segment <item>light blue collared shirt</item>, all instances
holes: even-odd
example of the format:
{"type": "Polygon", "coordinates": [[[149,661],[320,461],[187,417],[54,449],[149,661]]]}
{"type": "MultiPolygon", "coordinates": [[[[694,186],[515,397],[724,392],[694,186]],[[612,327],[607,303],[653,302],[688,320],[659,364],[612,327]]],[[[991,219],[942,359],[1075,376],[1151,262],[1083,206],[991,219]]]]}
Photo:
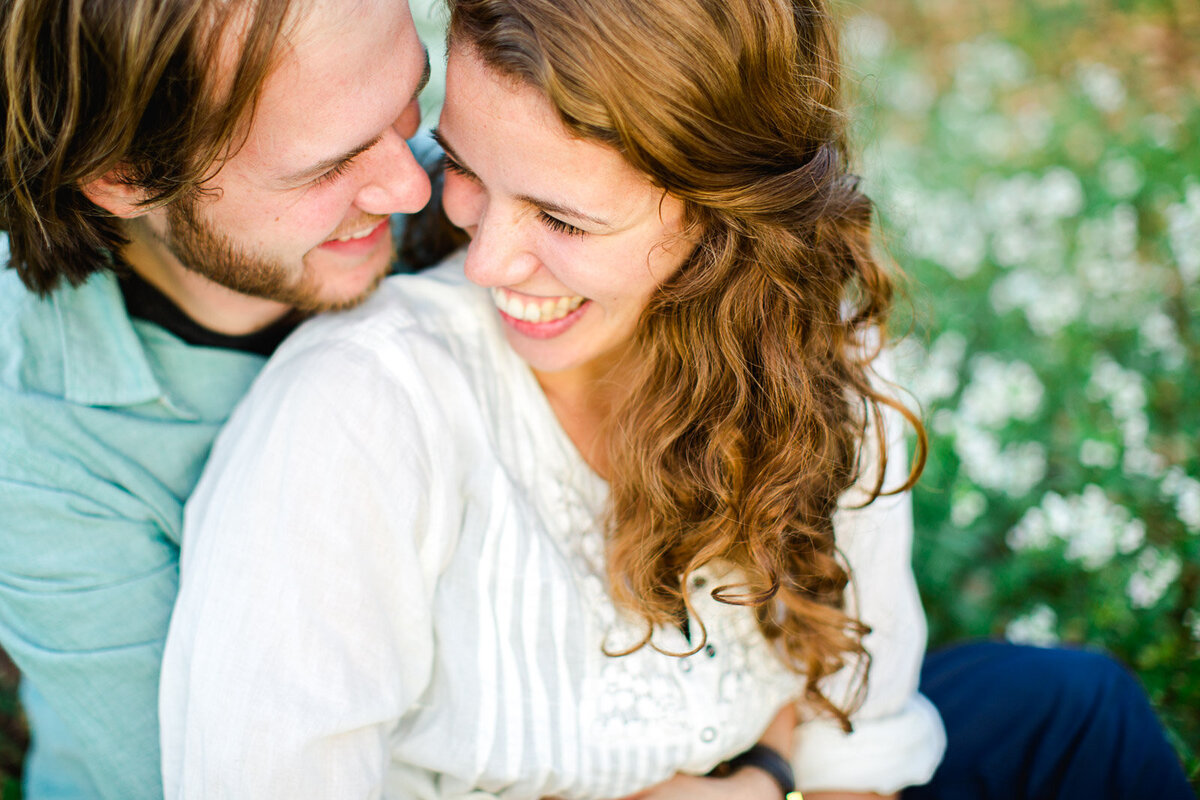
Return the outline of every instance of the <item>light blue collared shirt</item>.
{"type": "Polygon", "coordinates": [[[0,643],[23,671],[22,698],[35,736],[26,769],[26,796],[32,800],[59,797],[151,798],[161,796],[157,708],[158,669],[178,580],[178,557],[183,505],[198,478],[215,435],[266,359],[237,351],[188,345],[159,327],[127,316],[118,283],[109,272],[96,274],[78,288],[62,287],[44,300],[25,290],[12,270],[0,271],[0,643]]]}

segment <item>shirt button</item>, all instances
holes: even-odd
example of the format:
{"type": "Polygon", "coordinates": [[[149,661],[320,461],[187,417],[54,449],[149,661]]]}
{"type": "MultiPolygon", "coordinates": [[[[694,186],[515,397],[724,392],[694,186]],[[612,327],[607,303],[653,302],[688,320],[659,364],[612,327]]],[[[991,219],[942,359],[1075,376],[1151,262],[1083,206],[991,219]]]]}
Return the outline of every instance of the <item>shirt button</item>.
{"type": "Polygon", "coordinates": [[[708,644],[704,649],[705,654],[710,658],[715,657],[716,653],[716,648],[712,644],[708,644]]]}
{"type": "Polygon", "coordinates": [[[701,741],[705,743],[710,743],[715,740],[717,733],[716,729],[712,727],[706,727],[701,731],[700,736],[701,741]]]}

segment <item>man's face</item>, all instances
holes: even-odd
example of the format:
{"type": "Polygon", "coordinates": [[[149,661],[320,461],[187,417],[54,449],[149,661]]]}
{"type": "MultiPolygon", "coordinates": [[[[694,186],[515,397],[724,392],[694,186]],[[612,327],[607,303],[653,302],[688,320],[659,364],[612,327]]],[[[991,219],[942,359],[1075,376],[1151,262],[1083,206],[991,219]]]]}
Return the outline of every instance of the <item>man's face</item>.
{"type": "Polygon", "coordinates": [[[265,84],[246,142],[205,187],[205,193],[149,214],[145,219],[159,252],[166,251],[189,270],[240,293],[314,311],[353,305],[370,293],[387,271],[394,251],[388,215],[418,211],[428,200],[431,188],[426,174],[404,142],[416,132],[420,115],[415,98],[427,75],[427,58],[404,0],[330,0],[305,7],[265,84]]]}

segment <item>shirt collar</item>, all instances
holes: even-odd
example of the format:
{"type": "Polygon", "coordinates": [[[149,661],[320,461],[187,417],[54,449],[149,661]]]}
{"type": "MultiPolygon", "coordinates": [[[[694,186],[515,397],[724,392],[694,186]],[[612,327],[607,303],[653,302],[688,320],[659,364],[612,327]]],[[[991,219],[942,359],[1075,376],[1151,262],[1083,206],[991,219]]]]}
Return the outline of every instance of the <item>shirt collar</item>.
{"type": "Polygon", "coordinates": [[[127,314],[115,275],[106,270],[92,275],[83,285],[56,292],[52,297],[62,336],[65,399],[85,405],[132,405],[164,399],[164,392],[147,357],[144,346],[127,314]]]}

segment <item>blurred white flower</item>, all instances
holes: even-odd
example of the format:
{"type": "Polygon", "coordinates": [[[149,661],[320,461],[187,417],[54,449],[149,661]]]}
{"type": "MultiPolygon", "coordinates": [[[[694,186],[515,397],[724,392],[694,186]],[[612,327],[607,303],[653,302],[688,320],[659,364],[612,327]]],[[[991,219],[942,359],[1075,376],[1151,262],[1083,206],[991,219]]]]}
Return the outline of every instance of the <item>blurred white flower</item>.
{"type": "Polygon", "coordinates": [[[993,259],[998,266],[1011,268],[1035,264],[1047,273],[1059,273],[1067,262],[1068,240],[1063,221],[1074,217],[1082,210],[1084,198],[1081,184],[1073,172],[1064,168],[1053,168],[1040,178],[1031,173],[1019,173],[1007,178],[987,176],[980,179],[976,188],[976,205],[985,227],[991,234],[991,250],[993,259]]]}
{"type": "Polygon", "coordinates": [[[1022,223],[1032,216],[1032,199],[1036,193],[1037,181],[1033,173],[1023,172],[1006,178],[990,175],[982,176],[977,184],[976,199],[983,215],[988,221],[989,227],[994,230],[1003,230],[1022,223]]]}
{"type": "Polygon", "coordinates": [[[1139,556],[1136,569],[1127,585],[1126,592],[1133,608],[1148,608],[1156,604],[1176,580],[1181,572],[1181,562],[1178,556],[1171,554],[1165,554],[1153,548],[1148,548],[1139,556]]]}
{"type": "Polygon", "coordinates": [[[1124,471],[1129,475],[1155,477],[1161,474],[1166,465],[1165,458],[1151,450],[1149,444],[1150,422],[1145,409],[1147,400],[1142,375],[1132,370],[1125,370],[1102,353],[1093,360],[1093,371],[1086,390],[1089,399],[1106,403],[1120,431],[1124,450],[1122,465],[1124,471]]]}
{"type": "Polygon", "coordinates": [[[986,511],[987,505],[986,497],[980,492],[970,489],[953,500],[951,507],[951,521],[956,527],[965,528],[972,524],[986,511]]]}
{"type": "Polygon", "coordinates": [[[913,254],[938,264],[956,278],[963,279],[976,273],[985,255],[985,238],[969,201],[962,193],[954,190],[947,190],[915,199],[921,211],[910,218],[907,239],[908,247],[913,254]]]}
{"type": "Polygon", "coordinates": [[[1168,239],[1170,247],[1185,283],[1190,284],[1200,280],[1200,184],[1189,178],[1185,186],[1185,197],[1182,203],[1173,204],[1166,209],[1166,216],[1168,224],[1168,239]]]}
{"type": "Polygon", "coordinates": [[[1141,352],[1158,355],[1161,359],[1164,367],[1168,369],[1178,369],[1184,365],[1187,355],[1186,348],[1179,336],[1174,321],[1158,308],[1143,319],[1138,329],[1141,352]]]}
{"type": "Polygon", "coordinates": [[[1059,641],[1057,633],[1057,616],[1054,610],[1045,604],[1039,603],[1028,613],[1010,621],[1005,630],[1005,635],[1008,640],[1015,643],[1047,647],[1056,645],[1059,641]]]}
{"type": "Polygon", "coordinates": [[[1100,352],[1093,360],[1091,375],[1086,390],[1087,396],[1094,401],[1107,401],[1115,419],[1120,422],[1135,420],[1140,421],[1144,416],[1144,411],[1147,400],[1143,377],[1136,371],[1123,368],[1108,356],[1100,352]]]}
{"type": "Polygon", "coordinates": [[[926,352],[913,342],[901,352],[897,352],[897,367],[903,378],[904,383],[922,404],[928,407],[937,401],[953,395],[958,388],[958,373],[968,344],[962,335],[954,331],[947,331],[939,336],[926,352]]]}
{"type": "Polygon", "coordinates": [[[1134,196],[1144,186],[1144,175],[1141,165],[1133,158],[1126,155],[1115,155],[1105,160],[1099,167],[1100,180],[1106,192],[1115,199],[1126,200],[1134,196]]]}
{"type": "Polygon", "coordinates": [[[1027,151],[1034,152],[1042,150],[1048,144],[1053,128],[1052,115],[1042,106],[1034,104],[1027,104],[1018,109],[1014,118],[1016,132],[1024,143],[1027,151]]]}
{"type": "Polygon", "coordinates": [[[1122,460],[1123,471],[1130,476],[1141,476],[1155,478],[1161,475],[1166,465],[1165,459],[1160,455],[1154,452],[1144,445],[1133,445],[1127,447],[1122,460]]]}
{"type": "Polygon", "coordinates": [[[1195,533],[1200,532],[1200,482],[1192,481],[1188,488],[1177,496],[1175,509],[1177,516],[1190,532],[1195,533]]]}
{"type": "Polygon", "coordinates": [[[1085,439],[1081,445],[1079,458],[1081,464],[1088,467],[1111,468],[1117,464],[1118,448],[1113,444],[1092,439],[1085,439]]]}
{"type": "Polygon", "coordinates": [[[1185,626],[1187,627],[1194,641],[1200,642],[1200,613],[1193,609],[1188,609],[1185,613],[1183,621],[1185,626]]]}
{"type": "MultiPolygon", "coordinates": [[[[1019,442],[1003,445],[997,436],[956,416],[951,416],[951,428],[954,441],[954,450],[968,479],[981,488],[1002,492],[1015,498],[1025,495],[1044,478],[1047,464],[1046,448],[1038,442],[1019,442]]],[[[939,422],[935,414],[935,425],[939,422]]]]}
{"type": "Polygon", "coordinates": [[[1099,328],[1117,327],[1122,328],[1135,327],[1142,318],[1145,305],[1149,302],[1157,303],[1162,284],[1162,271],[1142,262],[1137,253],[1139,238],[1137,210],[1129,203],[1121,203],[1106,214],[1082,220],[1077,228],[1074,270],[1089,296],[1087,313],[1090,323],[1099,328]]]}
{"type": "Polygon", "coordinates": [[[955,51],[957,65],[954,76],[955,89],[984,103],[990,98],[992,90],[996,88],[1012,89],[1026,81],[1031,72],[1029,58],[1015,46],[994,36],[985,34],[974,39],[958,44],[955,51]]]}
{"type": "Polygon", "coordinates": [[[884,102],[897,111],[912,116],[925,116],[937,98],[937,89],[932,79],[924,72],[909,68],[896,68],[885,75],[881,89],[884,102]]]}
{"type": "Polygon", "coordinates": [[[848,60],[865,67],[881,60],[886,54],[890,46],[892,37],[891,29],[885,20],[877,16],[869,14],[859,14],[847,20],[843,29],[842,40],[848,55],[848,60]]]}
{"type": "Polygon", "coordinates": [[[1039,409],[1044,393],[1043,385],[1030,365],[1020,360],[1006,362],[993,355],[985,353],[974,356],[970,362],[970,380],[963,392],[959,413],[968,423],[986,428],[997,428],[1012,420],[1027,420],[1032,418],[1039,409]]]}
{"type": "Polygon", "coordinates": [[[1080,562],[1085,569],[1096,570],[1104,566],[1118,553],[1127,554],[1139,548],[1145,539],[1145,523],[1133,517],[1127,509],[1111,502],[1099,486],[1088,484],[1081,493],[1064,497],[1055,492],[1046,493],[1039,506],[1029,509],[1005,537],[1009,547],[1015,551],[1044,549],[1055,539],[1066,543],[1065,556],[1067,560],[1080,562]]]}
{"type": "Polygon", "coordinates": [[[1105,64],[1084,62],[1077,65],[1076,77],[1082,90],[1095,107],[1106,112],[1115,112],[1124,105],[1126,98],[1126,91],[1119,74],[1115,69],[1105,64]]]}
{"type": "Polygon", "coordinates": [[[1065,167],[1053,167],[1043,176],[1039,184],[1037,203],[1043,213],[1062,219],[1076,216],[1084,207],[1084,196],[1082,184],[1074,172],[1065,167]]]}
{"type": "Polygon", "coordinates": [[[1200,481],[1188,475],[1180,467],[1173,467],[1165,471],[1160,486],[1160,492],[1164,498],[1174,503],[1175,513],[1190,533],[1200,533],[1200,481]]]}
{"type": "Polygon", "coordinates": [[[1142,116],[1141,122],[1152,141],[1160,148],[1169,149],[1174,147],[1180,124],[1168,115],[1159,113],[1153,113],[1142,116]]]}
{"type": "Polygon", "coordinates": [[[1022,311],[1032,331],[1039,336],[1053,336],[1078,318],[1085,305],[1085,295],[1074,278],[1068,275],[1041,275],[1029,269],[1015,269],[994,282],[989,290],[989,301],[999,315],[1015,309],[1022,311]]]}

